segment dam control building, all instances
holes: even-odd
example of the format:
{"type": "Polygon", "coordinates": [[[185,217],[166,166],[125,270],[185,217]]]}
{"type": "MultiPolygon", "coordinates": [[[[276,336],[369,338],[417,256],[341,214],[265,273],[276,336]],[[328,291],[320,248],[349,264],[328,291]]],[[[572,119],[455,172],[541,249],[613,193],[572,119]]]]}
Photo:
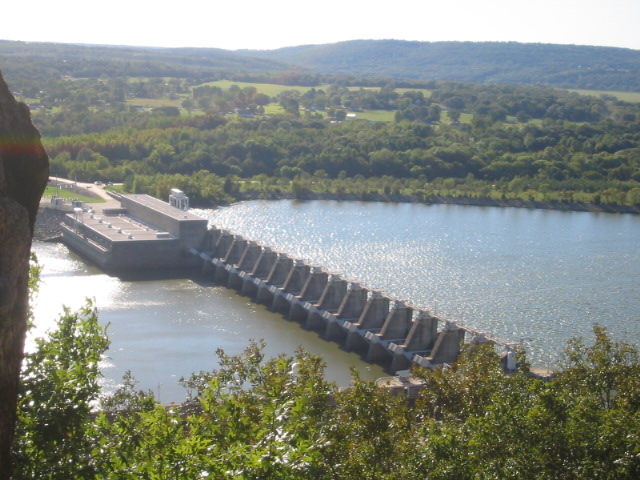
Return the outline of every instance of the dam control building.
{"type": "Polygon", "coordinates": [[[73,250],[108,272],[128,272],[144,270],[182,269],[198,265],[199,259],[195,259],[188,251],[193,248],[201,249],[206,241],[208,221],[187,211],[189,204],[188,198],[181,190],[173,189],[168,203],[147,195],[139,194],[119,195],[120,208],[105,209],[102,214],[77,208],[65,217],[62,223],[62,240],[73,250]]]}

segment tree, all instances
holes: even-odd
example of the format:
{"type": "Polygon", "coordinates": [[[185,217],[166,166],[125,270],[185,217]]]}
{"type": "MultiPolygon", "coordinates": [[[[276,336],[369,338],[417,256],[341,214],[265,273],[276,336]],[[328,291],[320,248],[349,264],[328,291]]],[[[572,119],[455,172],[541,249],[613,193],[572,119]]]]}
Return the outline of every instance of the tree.
{"type": "Polygon", "coordinates": [[[49,333],[49,338],[37,339],[35,351],[26,355],[23,368],[15,448],[16,453],[14,460],[15,478],[86,478],[93,473],[91,426],[92,403],[96,401],[100,392],[99,377],[99,362],[109,343],[106,337],[104,327],[99,326],[96,309],[90,301],[78,312],[72,313],[67,307],[57,323],[57,329],[49,333]]]}
{"type": "Polygon", "coordinates": [[[282,107],[286,112],[298,117],[300,116],[299,107],[299,103],[297,99],[292,97],[283,97],[280,102],[282,107]]]}
{"type": "Polygon", "coordinates": [[[451,109],[446,113],[448,113],[449,119],[451,122],[455,123],[459,121],[461,115],[461,111],[456,109],[451,109]]]}

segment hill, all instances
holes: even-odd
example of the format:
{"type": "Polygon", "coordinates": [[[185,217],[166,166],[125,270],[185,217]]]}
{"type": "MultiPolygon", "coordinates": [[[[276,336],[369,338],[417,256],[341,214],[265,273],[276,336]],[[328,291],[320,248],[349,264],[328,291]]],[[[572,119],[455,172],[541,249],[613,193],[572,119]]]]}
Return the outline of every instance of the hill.
{"type": "Polygon", "coordinates": [[[244,51],[248,56],[270,59],[324,73],[429,80],[449,80],[475,83],[536,85],[552,87],[603,90],[640,91],[640,51],[617,48],[564,45],[487,42],[415,42],[391,40],[358,40],[332,44],[299,46],[267,51],[244,51]]]}
{"type": "Polygon", "coordinates": [[[227,78],[238,72],[246,74],[271,74],[291,68],[276,60],[256,58],[221,49],[198,49],[184,48],[176,49],[139,47],[19,42],[0,40],[0,66],[9,84],[13,85],[12,79],[28,77],[32,80],[46,80],[65,77],[80,78],[120,78],[124,77],[161,78],[188,78],[196,81],[200,79],[227,78]]]}
{"type": "Polygon", "coordinates": [[[177,77],[203,81],[225,78],[229,79],[303,85],[316,85],[333,81],[327,77],[352,76],[358,84],[382,84],[390,79],[413,81],[458,81],[483,84],[515,84],[578,89],[640,92],[640,51],[620,48],[563,45],[486,42],[415,42],[391,40],[357,40],[331,44],[298,46],[266,51],[254,50],[229,51],[220,49],[125,47],[0,41],[0,67],[11,86],[18,77],[31,79],[70,76],[75,78],[126,77],[177,77]]]}

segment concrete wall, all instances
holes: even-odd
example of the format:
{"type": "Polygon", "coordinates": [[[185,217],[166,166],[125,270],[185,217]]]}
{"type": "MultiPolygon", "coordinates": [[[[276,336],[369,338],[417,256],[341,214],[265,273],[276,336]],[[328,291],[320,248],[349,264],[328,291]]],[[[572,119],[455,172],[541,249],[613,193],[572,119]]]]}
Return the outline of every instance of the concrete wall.
{"type": "Polygon", "coordinates": [[[94,242],[90,238],[86,238],[63,224],[62,232],[63,236],[63,241],[74,251],[106,271],[112,273],[148,270],[175,269],[181,269],[199,266],[202,261],[181,248],[177,239],[167,239],[147,241],[142,240],[127,242],[121,242],[113,243],[107,248],[94,242]]]}

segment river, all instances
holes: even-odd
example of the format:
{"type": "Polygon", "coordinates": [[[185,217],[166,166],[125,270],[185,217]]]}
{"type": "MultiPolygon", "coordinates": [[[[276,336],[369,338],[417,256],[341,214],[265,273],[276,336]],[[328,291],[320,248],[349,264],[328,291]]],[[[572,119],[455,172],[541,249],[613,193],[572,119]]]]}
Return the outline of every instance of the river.
{"type": "MultiPolygon", "coordinates": [[[[483,329],[504,340],[523,343],[535,365],[554,366],[569,337],[590,335],[594,322],[605,326],[613,337],[637,344],[640,338],[640,294],[638,278],[640,270],[640,217],[629,215],[488,207],[322,201],[252,201],[212,210],[193,210],[215,224],[375,289],[478,329],[483,329]]],[[[106,388],[113,388],[126,370],[131,370],[142,388],[153,390],[164,401],[180,400],[185,396],[177,380],[195,371],[216,368],[215,349],[221,347],[230,354],[240,353],[251,338],[265,338],[269,355],[293,351],[297,345],[324,356],[329,377],[341,385],[349,383],[349,366],[354,364],[365,378],[372,379],[385,374],[379,367],[362,362],[359,356],[349,353],[225,288],[187,279],[167,280],[150,278],[127,281],[106,275],[83,262],[62,245],[35,243],[35,249],[45,267],[36,315],[39,332],[44,331],[62,302],[76,308],[84,297],[95,297],[102,322],[108,323],[112,345],[103,365],[106,388]]]]}

